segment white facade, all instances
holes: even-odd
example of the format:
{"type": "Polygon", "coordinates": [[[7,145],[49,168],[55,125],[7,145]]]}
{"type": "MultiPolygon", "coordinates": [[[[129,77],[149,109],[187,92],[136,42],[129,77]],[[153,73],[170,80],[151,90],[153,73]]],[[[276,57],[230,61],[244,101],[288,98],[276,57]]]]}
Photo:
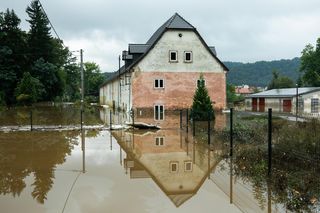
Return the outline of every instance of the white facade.
{"type": "Polygon", "coordinates": [[[163,72],[218,72],[222,72],[225,70],[212,55],[209,51],[204,45],[199,38],[196,33],[192,31],[175,30],[171,30],[165,32],[161,38],[150,52],[136,65],[137,69],[146,72],[152,72],[156,71],[163,72]],[[169,50],[173,50],[178,52],[178,62],[173,62],[169,63],[169,50]],[[184,51],[192,51],[192,63],[184,63],[184,51]],[[183,37],[178,37],[180,33],[183,37]]]}
{"type": "Polygon", "coordinates": [[[132,105],[132,101],[131,99],[132,95],[131,86],[131,78],[126,76],[123,73],[120,78],[121,84],[119,83],[119,79],[117,78],[112,81],[109,82],[100,88],[100,104],[103,105],[107,105],[112,108],[119,109],[123,110],[127,112],[131,109],[132,105]]]}

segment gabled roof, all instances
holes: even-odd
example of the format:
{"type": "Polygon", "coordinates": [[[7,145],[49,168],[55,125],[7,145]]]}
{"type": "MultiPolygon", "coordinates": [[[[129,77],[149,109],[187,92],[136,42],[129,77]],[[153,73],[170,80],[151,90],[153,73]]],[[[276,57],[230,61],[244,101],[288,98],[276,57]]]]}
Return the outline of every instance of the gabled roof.
{"type": "MultiPolygon", "coordinates": [[[[257,98],[261,97],[270,98],[278,98],[291,97],[295,97],[297,92],[296,90],[297,90],[296,88],[285,88],[281,89],[275,89],[269,90],[262,92],[249,95],[245,98],[257,98]]],[[[300,87],[302,88],[298,88],[298,96],[299,95],[301,95],[313,92],[320,91],[320,87],[300,87]]]]}
{"type": "MultiPolygon", "coordinates": [[[[165,32],[169,30],[190,30],[196,33],[199,38],[201,42],[208,51],[217,61],[223,68],[226,72],[230,70],[217,58],[216,53],[215,47],[209,47],[198,32],[194,26],[193,26],[177,13],[176,13],[171,17],[162,25],[161,25],[145,44],[129,44],[129,50],[130,48],[137,53],[142,53],[142,55],[136,60],[124,69],[122,66],[120,70],[120,75],[128,71],[141,61],[149,52],[151,50],[152,50],[155,45],[165,32]]],[[[103,83],[102,86],[111,81],[114,80],[119,73],[119,70],[114,73],[114,74],[103,83]]]]}
{"type": "Polygon", "coordinates": [[[167,29],[184,29],[194,30],[195,28],[178,14],[179,13],[176,13],[170,18],[159,28],[157,30],[151,37],[147,42],[147,44],[152,45],[158,40],[167,29]]]}

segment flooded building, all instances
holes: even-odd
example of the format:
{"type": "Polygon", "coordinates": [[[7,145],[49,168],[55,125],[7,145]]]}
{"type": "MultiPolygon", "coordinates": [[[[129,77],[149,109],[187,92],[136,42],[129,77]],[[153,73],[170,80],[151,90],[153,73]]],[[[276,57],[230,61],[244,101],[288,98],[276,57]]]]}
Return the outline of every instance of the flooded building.
{"type": "Polygon", "coordinates": [[[145,44],[128,44],[128,51],[123,51],[122,58],[125,64],[110,77],[100,88],[100,104],[122,109],[128,112],[132,109],[141,116],[148,114],[152,116],[154,120],[165,120],[165,115],[168,110],[183,109],[190,108],[201,72],[204,77],[207,89],[216,109],[221,109],[226,107],[226,73],[229,69],[218,59],[215,48],[207,44],[198,32],[196,28],[176,13],[159,28],[145,44]]]}
{"type": "Polygon", "coordinates": [[[268,108],[272,108],[276,112],[294,113],[298,111],[299,115],[306,116],[318,117],[320,115],[319,112],[320,87],[304,87],[300,88],[294,88],[278,89],[274,89],[258,93],[253,94],[246,97],[246,110],[250,111],[254,111],[265,112],[268,108]]]}

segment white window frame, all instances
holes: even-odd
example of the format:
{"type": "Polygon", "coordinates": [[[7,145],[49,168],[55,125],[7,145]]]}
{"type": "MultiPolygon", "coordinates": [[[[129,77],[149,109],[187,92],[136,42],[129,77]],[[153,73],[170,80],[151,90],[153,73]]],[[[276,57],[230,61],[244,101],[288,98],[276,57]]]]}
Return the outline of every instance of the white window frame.
{"type": "Polygon", "coordinates": [[[193,61],[193,55],[192,51],[185,51],[184,54],[184,62],[187,63],[192,63],[193,61]],[[190,60],[187,60],[187,57],[186,57],[189,52],[190,56],[190,60]]]}
{"type": "Polygon", "coordinates": [[[193,166],[192,161],[184,161],[184,171],[187,172],[191,172],[193,170],[193,166]],[[191,165],[189,170],[188,168],[187,170],[187,164],[190,164],[191,165]]]}
{"type": "Polygon", "coordinates": [[[173,161],[169,162],[169,171],[172,173],[178,173],[179,171],[179,162],[177,161],[173,161]],[[174,170],[176,171],[172,170],[172,167],[175,163],[176,166],[176,170],[174,170]]]}
{"type": "Polygon", "coordinates": [[[165,144],[165,138],[163,137],[158,136],[160,137],[155,137],[155,145],[158,146],[164,146],[165,144]]]}
{"type": "Polygon", "coordinates": [[[317,98],[311,98],[311,113],[319,113],[319,99],[317,98]]]}
{"type": "Polygon", "coordinates": [[[174,50],[170,50],[169,53],[169,62],[173,62],[174,63],[178,62],[178,51],[174,50]],[[174,60],[171,59],[171,53],[175,53],[176,55],[176,59],[174,60]]]}
{"type": "Polygon", "coordinates": [[[165,86],[164,85],[165,81],[164,83],[164,79],[162,79],[158,78],[160,79],[155,79],[154,82],[154,88],[157,89],[164,89],[165,86]],[[161,88],[160,83],[162,80],[162,86],[161,88]],[[158,86],[156,86],[156,82],[158,82],[158,86]]]}
{"type": "Polygon", "coordinates": [[[159,121],[165,120],[164,119],[165,110],[164,105],[158,104],[156,105],[154,105],[154,120],[159,121]],[[162,120],[161,117],[161,112],[160,108],[162,107],[162,120]],[[158,114],[156,108],[158,107],[158,114]]]}

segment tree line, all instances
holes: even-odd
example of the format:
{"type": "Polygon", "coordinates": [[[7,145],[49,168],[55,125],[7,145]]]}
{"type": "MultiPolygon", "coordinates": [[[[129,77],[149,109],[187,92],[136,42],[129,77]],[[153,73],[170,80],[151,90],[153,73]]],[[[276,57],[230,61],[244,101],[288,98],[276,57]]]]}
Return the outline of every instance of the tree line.
{"type": "MultiPolygon", "coordinates": [[[[20,19],[13,10],[8,9],[0,13],[0,105],[30,104],[35,102],[46,101],[74,101],[80,99],[80,67],[72,53],[68,48],[64,46],[63,41],[58,38],[54,38],[51,34],[51,29],[49,21],[38,0],[33,0],[26,9],[29,19],[30,29],[26,32],[20,28],[20,19]]],[[[95,99],[98,95],[98,87],[104,81],[104,77],[98,65],[93,62],[87,62],[84,64],[85,82],[85,94],[95,99]]]]}
{"type": "Polygon", "coordinates": [[[228,62],[224,62],[229,69],[230,70],[227,76],[227,101],[232,102],[239,101],[240,97],[235,95],[235,89],[234,85],[241,85],[246,84],[250,86],[258,86],[267,87],[268,90],[272,89],[289,88],[298,86],[301,87],[320,87],[320,38],[318,38],[314,47],[312,44],[307,44],[301,53],[301,58],[294,58],[290,60],[282,60],[266,62],[267,61],[261,61],[253,63],[228,62]]]}

